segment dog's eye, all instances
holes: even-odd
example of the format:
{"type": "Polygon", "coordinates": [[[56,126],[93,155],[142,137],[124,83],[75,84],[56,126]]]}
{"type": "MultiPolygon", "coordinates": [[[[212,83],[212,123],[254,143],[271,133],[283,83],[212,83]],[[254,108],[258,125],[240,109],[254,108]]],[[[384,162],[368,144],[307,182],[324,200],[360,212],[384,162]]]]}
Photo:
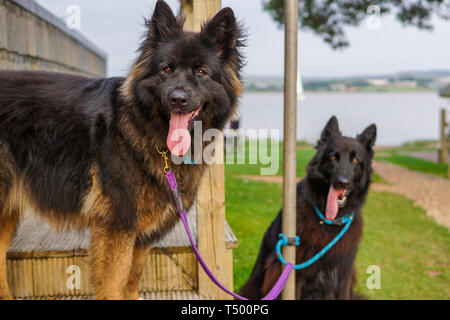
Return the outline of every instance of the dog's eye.
{"type": "Polygon", "coordinates": [[[336,160],[336,156],[334,155],[330,155],[330,159],[331,161],[335,161],[336,160]]]}
{"type": "Polygon", "coordinates": [[[163,68],[163,72],[166,73],[170,73],[174,70],[169,66],[166,66],[163,68]]]}
{"type": "Polygon", "coordinates": [[[197,74],[195,75],[202,77],[208,74],[207,73],[207,72],[205,68],[198,68],[195,73],[197,74]]]}

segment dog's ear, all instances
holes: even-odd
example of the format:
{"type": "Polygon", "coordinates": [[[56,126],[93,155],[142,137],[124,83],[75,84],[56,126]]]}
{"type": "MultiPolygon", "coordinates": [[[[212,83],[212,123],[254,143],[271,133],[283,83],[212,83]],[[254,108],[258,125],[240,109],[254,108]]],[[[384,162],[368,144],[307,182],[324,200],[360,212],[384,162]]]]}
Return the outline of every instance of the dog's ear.
{"type": "Polygon", "coordinates": [[[319,144],[324,144],[329,142],[332,138],[337,137],[342,135],[339,129],[338,121],[336,117],[332,116],[326,125],[322,132],[319,144]]]}
{"type": "Polygon", "coordinates": [[[240,40],[242,33],[231,8],[228,7],[221,10],[208,22],[202,27],[200,34],[202,41],[208,45],[216,48],[219,57],[225,60],[232,59],[237,53],[236,48],[241,45],[240,40]]]}
{"type": "Polygon", "coordinates": [[[147,39],[153,48],[157,48],[160,43],[166,41],[170,40],[177,36],[182,30],[182,25],[178,22],[171,9],[164,1],[158,0],[155,7],[153,15],[150,21],[146,21],[148,28],[148,37],[147,39]]]}
{"type": "Polygon", "coordinates": [[[369,149],[373,147],[375,143],[377,135],[377,128],[375,124],[372,124],[366,128],[361,134],[357,136],[357,139],[362,143],[369,149]]]}

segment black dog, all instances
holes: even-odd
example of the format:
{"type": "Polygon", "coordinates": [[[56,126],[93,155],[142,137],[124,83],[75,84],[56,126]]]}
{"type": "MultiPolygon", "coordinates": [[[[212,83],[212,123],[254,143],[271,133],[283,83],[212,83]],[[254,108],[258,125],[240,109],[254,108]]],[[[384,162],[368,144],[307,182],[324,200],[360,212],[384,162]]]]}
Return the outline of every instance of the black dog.
{"type": "MultiPolygon", "coordinates": [[[[361,133],[356,139],[342,136],[336,118],[332,117],[326,126],[316,147],[317,153],[308,165],[307,176],[297,185],[297,233],[301,238],[301,244],[297,249],[297,263],[303,262],[311,258],[329,243],[340,231],[341,227],[321,223],[314,209],[315,205],[330,221],[354,212],[354,220],[346,234],[329,252],[311,266],[296,272],[296,299],[350,299],[356,297],[352,290],[355,277],[354,262],[361,236],[363,223],[361,212],[368,191],[372,169],[373,148],[376,138],[376,127],[373,123],[361,133]]],[[[282,216],[280,212],[265,234],[256,264],[248,281],[240,291],[243,296],[255,299],[263,298],[273,286],[281,273],[281,264],[276,256],[275,248],[281,228],[282,216]]]]}
{"type": "MultiPolygon", "coordinates": [[[[27,207],[60,227],[90,228],[92,236],[90,250],[92,281],[97,299],[138,299],[138,284],[151,243],[168,232],[179,219],[162,168],[162,159],[157,150],[169,149],[176,156],[184,155],[190,147],[193,120],[201,121],[203,130],[212,128],[221,129],[235,110],[242,86],[240,73],[243,62],[240,50],[242,43],[242,32],[231,9],[224,8],[205,24],[199,33],[183,31],[183,21],[177,19],[164,1],[158,1],[152,17],[147,23],[148,31],[139,51],[139,57],[126,78],[92,79],[71,75],[42,72],[0,71],[0,299],[13,299],[6,278],[6,252],[21,214],[27,207]]],[[[187,208],[191,207],[206,164],[190,165],[172,165],[172,170],[180,181],[189,181],[180,187],[187,208]]]]}

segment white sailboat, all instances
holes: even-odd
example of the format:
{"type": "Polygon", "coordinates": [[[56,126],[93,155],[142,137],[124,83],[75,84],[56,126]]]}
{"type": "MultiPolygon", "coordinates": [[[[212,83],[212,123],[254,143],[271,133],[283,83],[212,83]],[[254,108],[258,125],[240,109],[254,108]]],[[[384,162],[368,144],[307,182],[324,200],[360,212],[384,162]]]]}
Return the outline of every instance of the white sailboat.
{"type": "Polygon", "coordinates": [[[301,75],[300,71],[298,71],[297,82],[297,99],[300,101],[302,101],[306,99],[306,97],[304,93],[303,84],[302,85],[301,75]]]}

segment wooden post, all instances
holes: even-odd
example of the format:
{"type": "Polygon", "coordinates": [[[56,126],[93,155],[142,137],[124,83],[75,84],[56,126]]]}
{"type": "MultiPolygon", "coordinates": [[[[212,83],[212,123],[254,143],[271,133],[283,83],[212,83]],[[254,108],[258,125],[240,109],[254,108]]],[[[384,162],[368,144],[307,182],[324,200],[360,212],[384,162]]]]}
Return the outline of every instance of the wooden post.
{"type": "MultiPolygon", "coordinates": [[[[297,121],[297,43],[298,21],[298,0],[285,0],[284,4],[285,22],[285,64],[284,87],[284,159],[283,182],[283,201],[282,232],[288,237],[295,237],[296,233],[296,217],[297,213],[296,206],[296,143],[297,121]]],[[[295,272],[292,272],[281,295],[283,300],[295,300],[295,272]]],[[[283,255],[287,261],[295,263],[296,251],[295,246],[286,246],[283,250],[283,255]]]]}
{"type": "Polygon", "coordinates": [[[440,114],[440,163],[445,164],[447,161],[447,144],[446,129],[447,125],[446,118],[446,109],[442,107],[440,114]]]}
{"type": "Polygon", "coordinates": [[[450,148],[448,145],[446,133],[446,128],[450,128],[450,122],[447,122],[446,113],[446,109],[442,107],[441,112],[441,123],[440,121],[441,127],[441,150],[445,150],[441,153],[441,159],[442,163],[445,163],[445,158],[447,158],[448,169],[447,173],[447,177],[450,178],[450,158],[449,154],[450,148]],[[444,156],[442,154],[443,152],[444,156]]]}
{"type": "Polygon", "coordinates": [[[194,18],[193,5],[193,1],[191,0],[181,0],[181,13],[185,16],[186,20],[185,21],[184,28],[185,30],[194,31],[194,18]]]}
{"type": "Polygon", "coordinates": [[[221,8],[221,0],[193,0],[194,6],[194,31],[199,32],[203,23],[217,13],[221,8]]]}
{"type": "Polygon", "coordinates": [[[450,178],[450,157],[448,157],[448,163],[447,161],[448,167],[447,177],[450,178]]]}
{"type": "MultiPolygon", "coordinates": [[[[199,250],[207,264],[219,280],[232,291],[232,283],[229,283],[230,278],[226,275],[229,270],[227,263],[226,254],[225,229],[225,193],[224,189],[225,185],[224,168],[222,164],[212,164],[206,170],[201,182],[197,196],[197,208],[198,244],[199,250]]],[[[231,299],[231,297],[216,286],[207,276],[202,270],[200,270],[198,280],[199,292],[200,294],[213,297],[217,299],[231,299]]],[[[221,143],[216,150],[222,152],[218,156],[223,158],[223,143],[221,143]]],[[[223,135],[221,139],[223,142],[223,135]]]]}
{"type": "MultiPolygon", "coordinates": [[[[232,271],[227,263],[227,257],[225,231],[225,181],[224,168],[223,164],[211,164],[206,169],[199,188],[196,201],[198,240],[198,247],[201,254],[206,263],[218,279],[231,290],[233,289],[232,278],[226,273],[232,271]]],[[[221,0],[181,0],[182,6],[182,13],[186,15],[186,20],[185,29],[192,31],[199,32],[203,23],[219,11],[221,7],[221,0]]],[[[218,288],[207,276],[199,266],[198,284],[199,294],[217,299],[231,299],[231,297],[218,288]]],[[[221,153],[216,155],[216,159],[223,159],[223,134],[219,140],[216,150],[221,153]]]]}

